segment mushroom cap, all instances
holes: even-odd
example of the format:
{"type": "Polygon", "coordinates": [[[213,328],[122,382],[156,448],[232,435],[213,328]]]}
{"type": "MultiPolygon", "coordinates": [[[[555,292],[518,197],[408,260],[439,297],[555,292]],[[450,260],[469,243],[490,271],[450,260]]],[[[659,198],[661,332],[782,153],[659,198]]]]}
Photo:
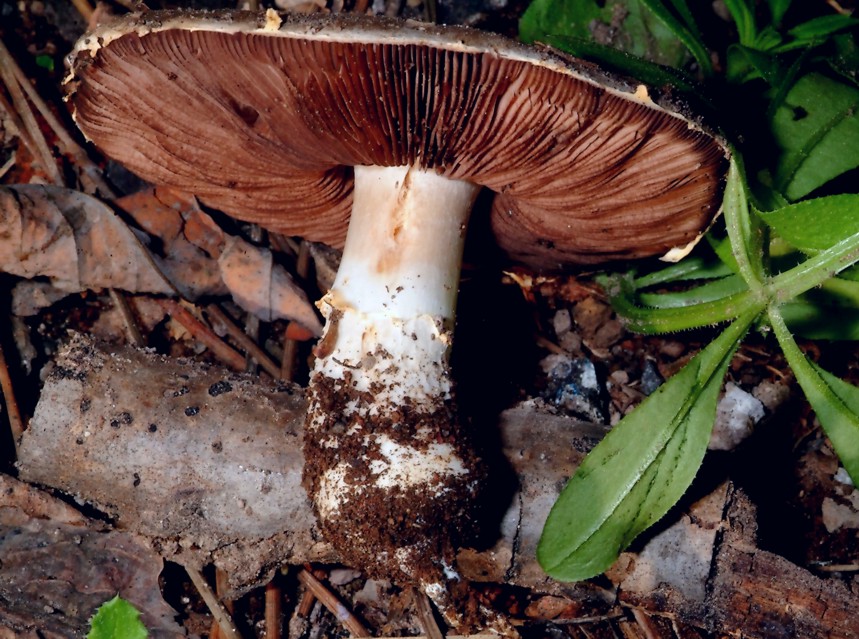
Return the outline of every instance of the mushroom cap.
{"type": "Polygon", "coordinates": [[[513,259],[539,269],[660,254],[693,241],[718,211],[728,152],[724,141],[640,84],[609,76],[592,64],[474,30],[350,15],[278,17],[274,14],[150,12],[104,26],[80,40],[70,58],[70,95],[79,128],[106,153],[147,180],[193,192],[209,205],[272,230],[338,246],[344,243],[351,205],[352,165],[417,165],[455,179],[471,181],[495,191],[490,221],[499,244],[513,259]]]}

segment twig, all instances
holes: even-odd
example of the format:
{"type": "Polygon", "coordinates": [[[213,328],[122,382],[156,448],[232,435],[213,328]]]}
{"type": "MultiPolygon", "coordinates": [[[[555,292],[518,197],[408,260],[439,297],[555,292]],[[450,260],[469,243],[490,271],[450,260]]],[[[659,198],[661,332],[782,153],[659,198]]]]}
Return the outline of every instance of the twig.
{"type": "Polygon", "coordinates": [[[849,564],[818,564],[813,566],[815,570],[823,572],[855,572],[859,571],[859,564],[853,563],[849,564]]]}
{"type": "Polygon", "coordinates": [[[437,3],[436,0],[424,0],[424,17],[426,22],[433,23],[437,23],[438,19],[437,3]]]}
{"type": "Polygon", "coordinates": [[[418,616],[428,639],[444,639],[444,636],[435,619],[429,599],[424,593],[416,589],[412,589],[411,594],[418,616]]]}
{"type": "MultiPolygon", "coordinates": [[[[299,347],[297,340],[289,338],[285,333],[280,375],[281,379],[288,381],[294,381],[296,365],[299,347]]],[[[302,281],[306,280],[309,269],[310,255],[308,242],[302,240],[298,249],[295,271],[298,276],[302,281]]]]}
{"type": "Polygon", "coordinates": [[[93,15],[94,11],[92,7],[87,0],[72,0],[73,4],[83,18],[85,22],[89,23],[93,15]]]}
{"type": "Polygon", "coordinates": [[[126,336],[130,343],[137,347],[144,347],[146,343],[138,326],[127,299],[124,294],[116,289],[109,289],[109,294],[114,306],[122,317],[126,332],[126,336]]]}
{"type": "Polygon", "coordinates": [[[312,591],[315,596],[335,617],[340,622],[345,626],[354,637],[371,637],[370,633],[357,618],[340,601],[334,593],[333,593],[307,570],[301,570],[298,574],[299,581],[312,591]]]}
{"type": "MultiPolygon", "coordinates": [[[[227,573],[220,568],[215,568],[215,588],[218,599],[223,605],[229,614],[232,615],[234,611],[234,602],[231,600],[223,600],[222,595],[227,588],[228,578],[227,573]]],[[[209,639],[219,639],[220,635],[220,627],[216,618],[212,623],[209,634],[209,639]]]]}
{"type": "Polygon", "coordinates": [[[0,78],[6,86],[14,107],[18,114],[29,139],[34,146],[31,150],[34,156],[40,158],[40,163],[53,184],[60,186],[64,184],[52,153],[28,105],[21,87],[16,78],[15,70],[17,63],[0,39],[0,78]]]}
{"type": "Polygon", "coordinates": [[[76,165],[82,167],[83,174],[91,180],[94,187],[100,191],[103,196],[113,199],[117,196],[104,179],[99,168],[90,160],[86,152],[73,138],[34,88],[18,65],[14,65],[13,70],[15,77],[29,100],[33,104],[52,131],[56,135],[58,144],[65,153],[72,157],[76,165]]]}
{"type": "Polygon", "coordinates": [[[0,390],[4,399],[7,410],[12,435],[17,457],[17,449],[18,443],[23,433],[23,423],[13,390],[12,382],[3,350],[2,344],[0,344],[0,390]]]}
{"type": "Polygon", "coordinates": [[[643,632],[646,639],[660,639],[660,632],[654,625],[650,618],[643,610],[636,608],[632,608],[632,613],[637,623],[643,632]]]}
{"type": "Polygon", "coordinates": [[[280,379],[280,369],[257,344],[244,333],[234,322],[234,321],[215,304],[209,304],[206,308],[206,312],[216,320],[224,325],[229,335],[249,354],[275,379],[280,379]]]}
{"type": "Polygon", "coordinates": [[[282,635],[281,621],[282,611],[281,601],[282,599],[282,592],[280,586],[273,580],[266,585],[265,594],[265,639],[280,639],[282,635]]]}
{"type": "Polygon", "coordinates": [[[826,0],[827,4],[831,7],[838,13],[841,15],[847,16],[851,15],[851,10],[844,8],[840,4],[837,0],[826,0]]]}
{"type": "Polygon", "coordinates": [[[568,354],[566,350],[547,338],[541,335],[535,335],[535,341],[536,345],[545,349],[549,351],[554,354],[562,354],[560,355],[568,354]]]}
{"type": "Polygon", "coordinates": [[[201,342],[208,348],[220,359],[233,369],[239,371],[244,371],[245,365],[245,358],[221,339],[215,333],[175,300],[167,298],[159,300],[159,305],[190,332],[193,338],[201,342]]]}
{"type": "Polygon", "coordinates": [[[34,157],[34,162],[39,166],[39,160],[34,150],[36,147],[35,143],[30,137],[22,120],[16,111],[6,98],[2,91],[0,94],[0,109],[7,114],[15,133],[20,139],[23,144],[30,152],[34,157]]]}
{"type": "MultiPolygon", "coordinates": [[[[247,313],[245,319],[244,333],[252,343],[256,344],[259,338],[259,331],[260,321],[258,317],[250,313],[247,313]]],[[[246,353],[246,371],[252,373],[257,372],[257,366],[259,363],[250,353],[246,353]]]]}
{"type": "Polygon", "coordinates": [[[551,622],[556,625],[579,625],[609,622],[613,620],[623,619],[626,616],[620,612],[606,615],[587,616],[570,619],[555,619],[551,622]]]}
{"type": "Polygon", "coordinates": [[[305,618],[309,617],[313,609],[314,603],[316,602],[316,598],[312,591],[308,589],[302,593],[302,594],[297,607],[297,614],[300,616],[305,618]]]}
{"type": "Polygon", "coordinates": [[[17,153],[13,152],[8,159],[0,169],[0,179],[2,179],[11,168],[15,166],[16,162],[16,154],[17,153]]]}
{"type": "MultiPolygon", "coordinates": [[[[499,635],[487,633],[481,633],[483,634],[461,635],[446,635],[446,639],[499,639],[499,635]]],[[[409,639],[432,639],[431,635],[418,635],[409,637],[409,639]]],[[[394,637],[380,637],[376,639],[399,639],[394,637]]]]}
{"type": "Polygon", "coordinates": [[[226,639],[241,639],[230,616],[219,602],[200,572],[192,568],[186,567],[186,571],[201,597],[218,623],[220,634],[226,639]]]}

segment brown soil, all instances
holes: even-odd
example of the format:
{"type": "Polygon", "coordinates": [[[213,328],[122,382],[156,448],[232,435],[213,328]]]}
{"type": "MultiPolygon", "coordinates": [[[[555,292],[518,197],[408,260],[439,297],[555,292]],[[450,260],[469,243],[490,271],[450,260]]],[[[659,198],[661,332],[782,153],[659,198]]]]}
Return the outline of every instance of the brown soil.
{"type": "Polygon", "coordinates": [[[349,378],[336,382],[317,373],[310,382],[310,405],[317,407],[309,412],[304,444],[305,458],[304,483],[315,504],[323,474],[345,462],[350,466],[344,482],[355,487],[354,495],[345,497],[336,516],[325,518],[317,515],[327,538],[352,565],[361,566],[373,577],[390,578],[405,585],[445,581],[443,564],[453,566],[453,554],[462,539],[468,538],[475,524],[471,515],[484,471],[470,444],[471,438],[456,417],[453,402],[438,402],[437,410],[430,413],[416,411],[409,405],[397,407],[389,415],[369,416],[369,407],[377,404],[373,393],[354,391],[349,378]],[[397,443],[417,451],[431,443],[449,443],[468,470],[466,475],[448,476],[436,475],[431,481],[414,487],[379,488],[371,465],[374,460],[385,459],[379,450],[376,435],[384,435],[397,443]],[[416,434],[424,429],[436,434],[434,442],[427,441],[416,434]],[[342,416],[347,405],[354,405],[347,423],[342,416]],[[335,436],[339,443],[335,448],[324,444],[335,436]]]}

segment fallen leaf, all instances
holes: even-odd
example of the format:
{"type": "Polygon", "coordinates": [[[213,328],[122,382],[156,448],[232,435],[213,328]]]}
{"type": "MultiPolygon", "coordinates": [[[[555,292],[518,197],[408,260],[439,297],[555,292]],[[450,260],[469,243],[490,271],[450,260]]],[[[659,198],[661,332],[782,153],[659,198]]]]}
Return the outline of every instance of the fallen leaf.
{"type": "Polygon", "coordinates": [[[282,318],[294,319],[317,335],[321,334],[322,326],[303,292],[292,280],[286,271],[275,264],[270,251],[256,247],[237,237],[230,237],[227,242],[218,260],[222,279],[232,294],[234,301],[246,310],[266,321],[282,318]],[[281,309],[290,309],[290,315],[283,314],[281,309]]]}
{"type": "Polygon", "coordinates": [[[110,208],[98,200],[73,190],[40,185],[16,185],[0,188],[0,270],[25,278],[48,277],[55,288],[68,293],[94,288],[114,287],[133,292],[171,293],[172,287],[149,260],[138,239],[110,208]]]}
{"type": "Polygon", "coordinates": [[[133,231],[102,201],[73,190],[41,185],[0,186],[0,270],[29,280],[46,277],[49,283],[39,280],[20,283],[13,293],[13,311],[18,315],[31,315],[71,293],[91,289],[114,288],[133,293],[179,294],[192,301],[204,296],[231,295],[238,305],[264,320],[287,319],[297,321],[314,335],[320,335],[322,326],[309,300],[283,267],[276,263],[271,252],[223,232],[190,198],[151,189],[116,202],[147,233],[133,231]]]}

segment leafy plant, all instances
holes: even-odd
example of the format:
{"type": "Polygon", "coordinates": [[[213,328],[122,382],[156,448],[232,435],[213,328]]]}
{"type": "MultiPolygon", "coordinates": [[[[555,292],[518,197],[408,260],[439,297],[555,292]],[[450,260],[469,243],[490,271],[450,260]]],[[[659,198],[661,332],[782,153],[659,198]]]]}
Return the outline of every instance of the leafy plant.
{"type": "Polygon", "coordinates": [[[724,231],[710,233],[708,246],[683,262],[642,276],[633,271],[599,278],[631,329],[650,334],[728,323],[720,335],[611,431],[583,462],[552,509],[538,549],[538,559],[547,573],[561,580],[581,580],[603,572],[638,534],[661,518],[690,486],[706,452],[722,380],[734,353],[751,327],[772,332],[821,424],[854,483],[859,484],[859,390],[806,359],[793,335],[849,340],[859,337],[859,232],[859,195],[847,193],[796,201],[827,189],[838,192],[833,180],[859,166],[859,89],[856,85],[855,20],[839,15],[815,16],[789,28],[784,26],[791,13],[791,0],[767,0],[769,23],[761,25],[754,0],[725,0],[733,22],[736,38],[722,53],[725,75],[717,78],[699,28],[685,0],[637,0],[665,25],[673,38],[689,48],[693,62],[684,69],[667,70],[643,60],[588,45],[579,28],[569,31],[549,18],[557,6],[594,8],[595,0],[536,0],[523,18],[522,31],[528,40],[540,39],[633,73],[645,69],[651,79],[689,78],[684,87],[693,87],[692,73],[706,85],[718,84],[724,113],[741,113],[743,118],[730,124],[761,153],[746,152],[754,169],[745,171],[739,147],[732,156],[723,204],[724,231]],[[729,101],[741,100],[745,111],[731,110],[729,101]],[[756,134],[762,120],[768,135],[756,134]]]}
{"type": "Polygon", "coordinates": [[[140,612],[130,603],[117,595],[100,606],[90,621],[91,625],[90,631],[87,635],[87,639],[146,639],[148,632],[140,620],[140,612]]]}

